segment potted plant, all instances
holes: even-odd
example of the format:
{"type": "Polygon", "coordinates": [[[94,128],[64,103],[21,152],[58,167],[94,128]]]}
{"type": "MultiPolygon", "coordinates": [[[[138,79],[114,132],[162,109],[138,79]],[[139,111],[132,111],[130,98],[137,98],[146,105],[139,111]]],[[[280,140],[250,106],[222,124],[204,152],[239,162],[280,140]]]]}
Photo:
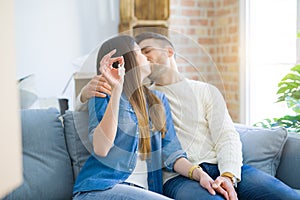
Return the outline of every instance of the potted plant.
{"type": "Polygon", "coordinates": [[[293,110],[295,114],[293,115],[286,115],[282,117],[278,118],[271,118],[265,119],[261,122],[254,124],[254,126],[258,126],[267,128],[279,126],[285,127],[289,131],[300,133],[300,65],[298,64],[291,68],[289,73],[283,77],[279,83],[278,84],[278,88],[277,95],[278,93],[278,98],[276,102],[286,102],[288,108],[293,110]]]}

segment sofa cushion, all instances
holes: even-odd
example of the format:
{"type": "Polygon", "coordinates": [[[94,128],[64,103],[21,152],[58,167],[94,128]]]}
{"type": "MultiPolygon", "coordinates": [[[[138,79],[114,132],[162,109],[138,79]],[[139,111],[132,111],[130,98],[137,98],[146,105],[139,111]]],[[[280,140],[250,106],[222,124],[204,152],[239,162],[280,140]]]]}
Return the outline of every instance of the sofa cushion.
{"type": "Polygon", "coordinates": [[[236,125],[235,126],[240,135],[241,143],[242,141],[243,161],[244,164],[248,164],[257,168],[273,176],[275,176],[277,169],[279,165],[282,152],[284,146],[287,140],[288,134],[285,128],[268,128],[268,129],[256,127],[249,127],[242,125],[236,125]]]}
{"type": "Polygon", "coordinates": [[[57,109],[21,110],[23,161],[23,175],[24,177],[23,184],[6,197],[3,199],[7,200],[40,199],[46,200],[49,199],[71,199],[72,195],[73,177],[71,163],[66,147],[62,124],[58,117],[59,113],[57,109]]]}
{"type": "Polygon", "coordinates": [[[88,138],[88,124],[89,120],[88,112],[87,112],[66,111],[66,112],[63,116],[63,117],[67,147],[72,163],[72,165],[74,178],[75,180],[80,170],[89,156],[92,149],[92,146],[88,138]]]}
{"type": "Polygon", "coordinates": [[[281,161],[277,171],[276,176],[278,178],[289,185],[290,186],[299,190],[300,192],[300,170],[299,172],[300,166],[300,134],[296,133],[289,133],[289,136],[287,141],[283,149],[281,161]]]}
{"type": "MultiPolygon", "coordinates": [[[[239,132],[242,144],[243,144],[243,156],[244,164],[249,164],[273,176],[275,176],[277,168],[278,168],[283,148],[288,136],[287,131],[283,128],[276,128],[266,129],[255,127],[250,127],[240,124],[235,124],[235,129],[239,132]]],[[[88,136],[88,120],[89,116],[87,111],[80,112],[72,111],[67,111],[65,115],[63,115],[64,121],[66,139],[68,151],[71,157],[74,176],[76,178],[80,170],[89,156],[92,149],[92,146],[89,141],[88,136]]]]}

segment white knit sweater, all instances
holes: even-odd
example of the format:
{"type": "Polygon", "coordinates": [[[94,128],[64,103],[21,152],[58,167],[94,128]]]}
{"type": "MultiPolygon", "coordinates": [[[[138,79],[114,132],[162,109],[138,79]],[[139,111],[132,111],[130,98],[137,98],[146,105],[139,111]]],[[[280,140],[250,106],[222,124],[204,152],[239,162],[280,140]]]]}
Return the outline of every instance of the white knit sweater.
{"type": "MultiPolygon", "coordinates": [[[[153,89],[161,91],[167,96],[171,109],[176,132],[184,150],[187,152],[188,159],[194,164],[198,164],[206,162],[218,165],[221,174],[224,172],[231,172],[241,181],[242,151],[242,145],[238,134],[235,129],[222,95],[217,88],[209,84],[202,82],[185,79],[182,81],[171,85],[163,86],[154,86],[153,89]]],[[[173,173],[164,172],[164,182],[178,174],[173,173]]]]}

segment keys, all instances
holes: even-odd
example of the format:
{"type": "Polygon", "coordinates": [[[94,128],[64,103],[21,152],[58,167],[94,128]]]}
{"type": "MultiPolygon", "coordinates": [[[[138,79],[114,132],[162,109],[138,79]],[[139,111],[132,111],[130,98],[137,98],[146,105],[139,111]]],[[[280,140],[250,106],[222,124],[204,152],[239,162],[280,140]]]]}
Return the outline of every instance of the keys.
{"type": "Polygon", "coordinates": [[[124,62],[122,65],[118,64],[118,75],[120,76],[124,76],[125,74],[124,62]]]}

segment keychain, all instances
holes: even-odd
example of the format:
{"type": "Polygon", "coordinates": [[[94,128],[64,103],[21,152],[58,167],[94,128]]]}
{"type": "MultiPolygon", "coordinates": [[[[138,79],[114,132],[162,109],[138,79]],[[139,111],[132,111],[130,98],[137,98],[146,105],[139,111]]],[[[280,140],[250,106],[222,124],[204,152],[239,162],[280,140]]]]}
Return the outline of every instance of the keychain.
{"type": "Polygon", "coordinates": [[[124,62],[122,65],[118,64],[118,75],[123,77],[125,74],[124,62]]]}
{"type": "Polygon", "coordinates": [[[118,75],[120,76],[124,76],[125,74],[124,62],[121,66],[119,63],[119,61],[117,61],[113,63],[112,66],[113,68],[118,69],[118,75]]]}

